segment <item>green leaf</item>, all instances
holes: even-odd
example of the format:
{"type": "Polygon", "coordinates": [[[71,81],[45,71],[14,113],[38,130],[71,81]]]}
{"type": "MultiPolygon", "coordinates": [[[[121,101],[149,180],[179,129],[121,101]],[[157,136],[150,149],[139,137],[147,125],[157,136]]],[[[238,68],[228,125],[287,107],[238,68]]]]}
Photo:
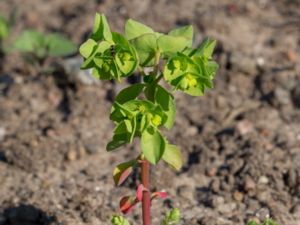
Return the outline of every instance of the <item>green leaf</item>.
{"type": "Polygon", "coordinates": [[[122,104],[130,100],[136,99],[143,90],[145,86],[146,85],[142,84],[138,83],[140,84],[134,84],[124,89],[116,96],[115,101],[120,102],[118,103],[122,104]]]}
{"type": "MultiPolygon", "coordinates": [[[[104,61],[103,59],[101,64],[100,62],[100,65],[98,65],[98,68],[95,68],[95,61],[97,61],[96,56],[96,55],[101,54],[106,50],[110,48],[111,44],[110,43],[106,41],[102,41],[102,42],[95,46],[91,55],[87,58],[86,58],[81,66],[81,69],[88,69],[94,67],[94,73],[95,77],[102,79],[110,79],[110,71],[104,71],[101,68],[104,61]]],[[[85,44],[84,42],[83,46],[85,44]]]]}
{"type": "Polygon", "coordinates": [[[126,119],[122,121],[116,126],[116,128],[114,130],[114,134],[130,133],[134,132],[133,131],[133,129],[131,121],[127,119],[126,119]]]}
{"type": "Polygon", "coordinates": [[[208,61],[206,64],[206,70],[209,76],[212,77],[214,76],[219,67],[219,65],[214,61],[208,61]]]}
{"type": "Polygon", "coordinates": [[[50,34],[47,36],[46,37],[46,41],[48,50],[48,54],[51,56],[55,56],[57,57],[61,56],[65,56],[76,53],[78,49],[76,45],[71,41],[62,35],[57,33],[55,34],[50,34]]]}
{"type": "Polygon", "coordinates": [[[9,32],[9,25],[7,21],[4,17],[0,16],[0,40],[3,39],[8,36],[9,32]]]}
{"type": "Polygon", "coordinates": [[[41,33],[37,31],[33,30],[26,30],[20,34],[16,40],[13,45],[13,48],[21,52],[28,53],[33,53],[40,49],[44,49],[44,54],[46,54],[45,41],[45,36],[41,33]]]}
{"type": "Polygon", "coordinates": [[[267,218],[264,222],[263,225],[280,225],[271,219],[267,218]]]}
{"type": "Polygon", "coordinates": [[[120,53],[119,51],[115,57],[115,61],[118,68],[121,71],[122,75],[120,76],[124,77],[132,75],[136,69],[138,65],[137,57],[135,52],[123,51],[121,49],[120,53]]]}
{"type": "Polygon", "coordinates": [[[128,19],[125,25],[125,34],[127,39],[130,40],[140,36],[144,34],[154,33],[154,31],[149,27],[143,24],[131,19],[128,19]]]}
{"type": "Polygon", "coordinates": [[[123,216],[119,216],[115,215],[112,217],[111,223],[112,221],[112,225],[130,225],[130,224],[123,216]]]}
{"type": "Polygon", "coordinates": [[[176,108],[173,96],[166,90],[161,86],[159,84],[155,93],[155,100],[157,104],[159,104],[166,115],[167,117],[166,121],[164,125],[166,128],[171,129],[173,126],[175,120],[176,108]]]}
{"type": "Polygon", "coordinates": [[[216,45],[216,40],[210,39],[211,38],[206,38],[200,45],[198,48],[197,53],[195,54],[199,54],[206,57],[207,58],[211,58],[212,55],[215,47],[216,45]]]}
{"type": "Polygon", "coordinates": [[[131,133],[129,142],[132,143],[133,139],[135,136],[135,135],[137,128],[137,118],[135,115],[132,119],[132,132],[131,133]]]}
{"type": "Polygon", "coordinates": [[[121,104],[116,101],[115,101],[112,107],[112,112],[110,116],[110,119],[116,122],[120,122],[121,121],[125,119],[123,118],[131,118],[133,116],[134,112],[132,112],[130,107],[127,107],[123,104],[121,104]]]}
{"type": "Polygon", "coordinates": [[[154,101],[155,99],[154,100],[155,96],[156,87],[155,85],[151,85],[149,82],[149,85],[147,85],[144,91],[144,93],[147,99],[151,101],[154,101]]]}
{"type": "Polygon", "coordinates": [[[130,45],[127,39],[122,35],[116,32],[112,32],[112,38],[115,44],[119,44],[123,49],[127,49],[128,50],[130,46],[130,45]]]}
{"type": "Polygon", "coordinates": [[[178,171],[181,169],[183,162],[182,163],[182,158],[180,149],[176,146],[174,145],[166,144],[164,153],[162,157],[163,160],[167,163],[174,169],[178,171]]]}
{"type": "Polygon", "coordinates": [[[251,221],[246,224],[248,225],[260,225],[255,222],[255,221],[251,221]]]}
{"type": "Polygon", "coordinates": [[[135,48],[138,54],[139,60],[140,65],[145,66],[150,66],[154,64],[154,62],[155,54],[157,50],[157,46],[156,39],[157,39],[155,34],[145,34],[131,40],[131,42],[135,48]]]}
{"type": "Polygon", "coordinates": [[[80,54],[85,58],[88,58],[97,48],[97,42],[92,39],[89,39],[81,45],[79,49],[80,54]]]}
{"type": "Polygon", "coordinates": [[[115,150],[117,148],[127,143],[129,143],[130,139],[130,134],[128,133],[122,133],[120,134],[116,134],[113,136],[113,140],[108,143],[106,147],[106,150],[109,151],[115,150]]]}
{"type": "Polygon", "coordinates": [[[105,40],[111,43],[113,43],[112,36],[112,34],[109,27],[106,17],[102,14],[96,13],[94,21],[93,33],[92,38],[96,41],[100,41],[104,39],[105,40]]]}
{"type": "Polygon", "coordinates": [[[175,208],[171,210],[165,217],[163,221],[163,224],[161,225],[174,225],[180,221],[181,214],[179,209],[177,208],[175,208]]]}
{"type": "Polygon", "coordinates": [[[161,135],[158,130],[147,129],[147,130],[142,133],[141,140],[141,147],[142,151],[146,158],[150,163],[155,164],[160,160],[164,153],[165,147],[165,141],[163,137],[161,135]]]}
{"type": "Polygon", "coordinates": [[[113,176],[115,184],[118,186],[122,184],[133,171],[133,169],[137,163],[137,161],[135,160],[130,160],[132,161],[125,162],[120,164],[116,166],[113,172],[113,176]]]}
{"type": "Polygon", "coordinates": [[[184,50],[186,48],[190,46],[190,40],[187,39],[183,37],[178,36],[178,37],[167,35],[163,35],[158,38],[157,43],[158,47],[162,53],[166,54],[166,55],[170,56],[178,52],[180,52],[184,50]]]}
{"type": "Polygon", "coordinates": [[[185,26],[171,30],[169,33],[170,36],[179,37],[183,37],[187,39],[189,44],[188,43],[188,47],[192,47],[193,37],[193,28],[190,24],[189,26],[185,26]]]}
{"type": "Polygon", "coordinates": [[[193,59],[188,56],[181,53],[177,53],[177,55],[173,57],[169,60],[165,66],[164,71],[164,77],[166,81],[175,87],[175,89],[179,89],[188,94],[195,96],[202,96],[204,92],[205,88],[212,88],[213,85],[212,80],[212,74],[210,70],[211,76],[207,69],[207,61],[204,60],[203,57],[194,56],[193,59]],[[195,58],[196,62],[192,60],[195,58]]]}

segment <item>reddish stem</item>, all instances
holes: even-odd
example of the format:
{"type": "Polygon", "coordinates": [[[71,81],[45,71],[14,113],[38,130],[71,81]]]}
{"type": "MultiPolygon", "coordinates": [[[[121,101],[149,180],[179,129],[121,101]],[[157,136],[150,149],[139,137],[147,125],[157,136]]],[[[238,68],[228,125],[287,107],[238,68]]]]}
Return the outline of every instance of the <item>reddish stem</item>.
{"type": "Polygon", "coordinates": [[[150,165],[148,161],[147,160],[143,160],[141,164],[141,179],[142,183],[146,190],[143,191],[142,205],[142,209],[143,225],[150,225],[151,223],[151,217],[150,210],[151,204],[150,187],[150,165]]]}

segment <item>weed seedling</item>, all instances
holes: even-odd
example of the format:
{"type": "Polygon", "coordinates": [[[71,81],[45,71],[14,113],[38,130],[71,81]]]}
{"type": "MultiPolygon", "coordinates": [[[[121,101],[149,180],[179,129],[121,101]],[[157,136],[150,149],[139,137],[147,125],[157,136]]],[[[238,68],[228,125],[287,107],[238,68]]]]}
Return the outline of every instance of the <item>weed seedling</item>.
{"type": "MultiPolygon", "coordinates": [[[[163,191],[151,192],[149,175],[150,171],[150,165],[156,165],[161,159],[171,166],[174,170],[180,170],[182,162],[180,149],[167,141],[161,131],[163,127],[171,129],[174,123],[176,109],[173,95],[173,91],[181,91],[193,96],[203,96],[205,88],[212,88],[212,81],[218,67],[217,63],[212,60],[212,54],[217,41],[206,38],[198,48],[193,48],[193,29],[191,25],[172,30],[167,34],[159,33],[145,25],[130,19],[125,24],[125,36],[111,31],[104,15],[96,14],[92,36],[80,46],[80,52],[84,59],[81,69],[91,69],[93,76],[103,80],[109,80],[113,79],[118,81],[137,72],[142,76],[143,82],[132,85],[122,90],[116,97],[112,106],[110,118],[115,124],[114,133],[112,139],[107,145],[107,151],[112,151],[128,143],[132,143],[134,138],[140,138],[141,153],[134,159],[117,165],[113,172],[114,183],[120,186],[132,172],[135,167],[140,167],[141,175],[141,182],[138,186],[134,195],[124,196],[120,201],[120,209],[123,214],[128,214],[140,203],[142,203],[142,216],[144,225],[151,225],[150,213],[151,201],[157,198],[164,198],[168,195],[163,191]],[[163,80],[173,89],[170,91],[160,84],[163,80]],[[145,67],[152,67],[151,72],[146,72],[145,67]]],[[[163,225],[176,224],[180,219],[180,213],[178,209],[172,209],[162,221],[163,225]]],[[[122,216],[114,216],[111,221],[115,225],[129,225],[128,221],[122,216]]]]}
{"type": "Polygon", "coordinates": [[[13,49],[14,49],[22,53],[27,61],[33,64],[37,62],[42,65],[46,58],[50,56],[55,57],[66,56],[75,53],[78,49],[75,44],[65,37],[58,33],[53,33],[47,35],[34,30],[24,30],[18,37],[13,44],[13,49]]]}
{"type": "MultiPolygon", "coordinates": [[[[281,225],[277,223],[271,219],[267,218],[263,223],[262,225],[281,225]]],[[[260,225],[255,222],[256,221],[251,221],[246,225],[260,225]]]]}
{"type": "Polygon", "coordinates": [[[3,55],[4,51],[3,44],[3,40],[8,36],[10,28],[8,21],[3,17],[0,14],[0,55],[3,55]]]}

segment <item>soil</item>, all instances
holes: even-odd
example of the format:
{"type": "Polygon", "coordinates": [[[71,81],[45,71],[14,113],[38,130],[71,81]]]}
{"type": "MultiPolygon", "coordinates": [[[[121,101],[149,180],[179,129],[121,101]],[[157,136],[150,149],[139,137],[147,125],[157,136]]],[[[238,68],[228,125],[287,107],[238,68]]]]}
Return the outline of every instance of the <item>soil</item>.
{"type": "MultiPolygon", "coordinates": [[[[183,150],[184,168],[176,173],[161,162],[151,173],[153,190],[165,189],[170,197],[166,200],[153,202],[153,225],[159,225],[163,215],[171,207],[179,207],[182,212],[181,224],[198,225],[244,225],[250,219],[261,221],[269,215],[283,225],[300,225],[300,219],[300,40],[300,0],[209,1],[191,0],[157,1],[95,0],[91,1],[71,0],[33,1],[1,0],[0,11],[5,17],[16,8],[16,23],[12,33],[12,40],[23,28],[33,28],[46,32],[61,31],[79,45],[90,33],[95,12],[105,13],[113,30],[121,31],[126,19],[133,18],[164,32],[178,25],[192,24],[195,29],[197,44],[206,36],[216,38],[218,42],[215,58],[220,65],[214,89],[207,91],[205,96],[196,98],[180,93],[176,93],[177,115],[174,129],[166,134],[171,142],[177,144],[183,150]]],[[[113,153],[106,153],[105,146],[111,137],[113,126],[108,117],[112,101],[118,91],[137,78],[125,81],[121,84],[97,81],[89,77],[88,72],[79,70],[80,58],[76,55],[62,59],[48,59],[41,69],[26,63],[20,55],[12,53],[1,58],[0,67],[0,225],[83,224],[110,224],[111,215],[118,212],[118,202],[121,196],[134,192],[134,188],[139,182],[138,170],[121,188],[115,188],[111,174],[115,165],[138,156],[138,142],[113,153]],[[51,73],[48,68],[54,68],[51,73]]],[[[141,224],[140,210],[136,209],[130,219],[133,224],[141,224]]]]}

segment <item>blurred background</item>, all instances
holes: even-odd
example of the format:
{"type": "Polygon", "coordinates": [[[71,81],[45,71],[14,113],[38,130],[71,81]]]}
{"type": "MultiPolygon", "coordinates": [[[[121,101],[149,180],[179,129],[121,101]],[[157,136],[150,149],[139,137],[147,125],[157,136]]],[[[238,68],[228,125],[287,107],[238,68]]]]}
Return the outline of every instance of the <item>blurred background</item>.
{"type": "MultiPolygon", "coordinates": [[[[118,201],[123,194],[134,193],[134,187],[140,182],[137,171],[121,188],[114,188],[112,170],[119,162],[138,156],[139,143],[108,154],[104,147],[111,137],[113,126],[108,117],[112,101],[120,89],[137,80],[134,76],[118,84],[107,81],[98,81],[92,78],[87,71],[80,71],[81,59],[77,52],[78,47],[91,33],[95,12],[105,13],[112,30],[122,32],[126,19],[132,18],[148,25],[160,32],[167,32],[174,27],[190,24],[194,26],[196,46],[207,36],[219,41],[213,58],[221,65],[214,82],[216,86],[202,97],[193,97],[180,93],[176,93],[177,115],[174,129],[167,133],[169,140],[181,147],[184,160],[184,168],[177,174],[162,163],[152,170],[152,190],[166,189],[171,198],[153,203],[153,225],[159,224],[163,215],[171,207],[179,207],[182,211],[182,224],[197,225],[244,225],[250,218],[260,221],[269,216],[275,219],[283,225],[300,225],[300,34],[300,0],[255,0],[243,1],[217,0],[213,1],[197,0],[131,0],[70,0],[66,1],[56,0],[0,0],[0,14],[4,19],[0,22],[0,225],[85,224],[110,224],[111,215],[118,212],[118,201]],[[38,49],[25,48],[28,38],[23,32],[29,29],[34,31],[34,38],[58,33],[65,44],[55,49],[63,49],[67,46],[66,52],[46,54],[42,46],[38,49]]],[[[139,208],[129,217],[133,224],[141,224],[139,208]]]]}

